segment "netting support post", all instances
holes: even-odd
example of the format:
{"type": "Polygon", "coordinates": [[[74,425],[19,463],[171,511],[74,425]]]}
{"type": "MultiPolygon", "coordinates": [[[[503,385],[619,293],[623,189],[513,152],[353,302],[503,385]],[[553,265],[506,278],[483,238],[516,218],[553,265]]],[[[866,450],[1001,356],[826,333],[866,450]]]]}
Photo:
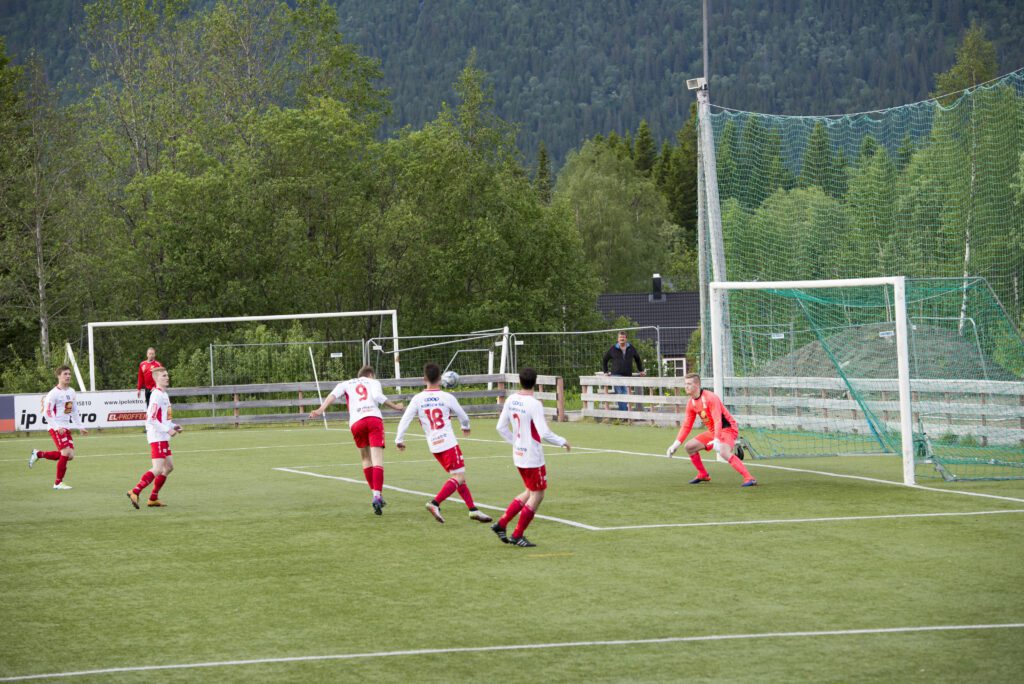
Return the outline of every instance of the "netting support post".
{"type": "Polygon", "coordinates": [[[899,393],[901,444],[903,468],[903,480],[905,485],[915,485],[915,472],[913,438],[913,425],[911,401],[911,389],[909,365],[909,334],[906,301],[905,277],[901,276],[893,278],[897,345],[897,369],[899,393]]]}
{"type": "MultiPolygon", "coordinates": [[[[710,117],[710,99],[708,91],[705,87],[696,91],[698,104],[698,144],[701,151],[700,158],[702,163],[704,196],[697,200],[703,200],[706,207],[707,247],[710,253],[712,276],[716,282],[727,282],[726,266],[719,194],[713,132],[710,117]]],[[[720,304],[721,316],[719,333],[725,337],[720,351],[723,355],[722,366],[725,373],[731,376],[733,372],[733,346],[731,340],[731,329],[728,317],[728,294],[723,292],[720,304]]],[[[716,358],[712,363],[719,363],[716,358]]]]}
{"type": "Polygon", "coordinates": [[[391,310],[392,326],[393,355],[394,363],[394,371],[395,379],[401,379],[400,364],[399,343],[397,325],[397,310],[391,310]]]}

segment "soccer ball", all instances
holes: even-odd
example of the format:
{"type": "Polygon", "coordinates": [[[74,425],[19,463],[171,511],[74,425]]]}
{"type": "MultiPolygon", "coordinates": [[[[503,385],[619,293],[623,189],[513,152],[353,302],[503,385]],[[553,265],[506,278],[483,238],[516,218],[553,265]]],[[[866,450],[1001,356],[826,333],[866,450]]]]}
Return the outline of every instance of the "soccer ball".
{"type": "Polygon", "coordinates": [[[444,388],[453,388],[457,386],[459,382],[459,375],[454,371],[451,370],[444,372],[441,378],[441,383],[444,388]]]}

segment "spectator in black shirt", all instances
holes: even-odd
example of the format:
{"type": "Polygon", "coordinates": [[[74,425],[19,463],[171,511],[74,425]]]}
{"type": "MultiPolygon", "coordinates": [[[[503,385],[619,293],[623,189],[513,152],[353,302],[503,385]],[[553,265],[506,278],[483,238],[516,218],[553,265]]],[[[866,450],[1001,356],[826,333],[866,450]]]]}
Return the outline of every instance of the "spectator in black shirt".
{"type": "MultiPolygon", "coordinates": [[[[627,333],[619,330],[617,344],[613,345],[605,354],[602,361],[603,372],[612,376],[632,377],[633,373],[633,363],[635,363],[640,376],[646,376],[642,361],[636,349],[628,341],[627,333]],[[611,362],[611,370],[609,374],[609,362],[611,362]]],[[[613,387],[616,394],[628,394],[628,388],[623,385],[613,387]]],[[[619,410],[625,411],[629,408],[625,402],[619,402],[619,410]]]]}

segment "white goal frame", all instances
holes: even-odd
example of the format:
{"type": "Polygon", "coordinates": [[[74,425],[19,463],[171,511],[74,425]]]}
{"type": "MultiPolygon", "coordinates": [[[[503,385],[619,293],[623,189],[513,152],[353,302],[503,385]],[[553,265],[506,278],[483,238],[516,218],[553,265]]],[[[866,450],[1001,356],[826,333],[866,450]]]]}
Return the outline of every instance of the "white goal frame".
{"type": "Polygon", "coordinates": [[[849,279],[796,281],[740,282],[709,282],[710,303],[712,364],[714,392],[724,399],[723,342],[730,329],[730,324],[724,317],[726,292],[730,290],[807,289],[877,286],[889,286],[893,288],[896,335],[897,363],[903,479],[903,485],[915,486],[914,449],[913,444],[911,394],[905,276],[849,279]]]}
{"type": "Polygon", "coordinates": [[[159,320],[136,320],[93,322],[87,323],[90,387],[90,391],[96,391],[96,380],[94,346],[94,329],[101,328],[177,325],[216,323],[234,323],[285,320],[296,320],[338,318],[347,318],[378,315],[383,316],[390,315],[391,321],[395,376],[400,379],[398,328],[397,309],[378,310],[275,315],[175,319],[159,320]]]}

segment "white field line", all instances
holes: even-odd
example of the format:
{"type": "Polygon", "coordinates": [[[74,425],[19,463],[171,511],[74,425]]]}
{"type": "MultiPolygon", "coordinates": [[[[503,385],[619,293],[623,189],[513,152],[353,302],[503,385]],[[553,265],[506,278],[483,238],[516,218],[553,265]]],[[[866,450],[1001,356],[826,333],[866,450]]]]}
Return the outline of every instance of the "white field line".
{"type": "Polygon", "coordinates": [[[955,517],[1024,513],[1024,509],[996,510],[968,512],[951,512],[904,514],[893,514],[869,516],[855,516],[785,519],[750,520],[744,521],[723,521],[688,523],[674,523],[622,526],[606,527],[598,528],[599,531],[612,531],[661,528],[698,527],[761,525],[792,523],[838,522],[847,521],[860,521],[913,518],[955,517]]]}
{"type": "MultiPolygon", "coordinates": [[[[276,468],[272,470],[326,479],[336,480],[365,486],[365,481],[346,477],[328,475],[289,468],[276,468]]],[[[538,514],[534,517],[560,523],[570,526],[590,530],[596,530],[601,529],[578,522],[538,514]]],[[[402,488],[391,485],[384,485],[384,489],[430,498],[434,494],[402,488]]],[[[476,502],[477,507],[504,512],[505,508],[483,504],[476,502]]]]}
{"type": "Polygon", "coordinates": [[[896,481],[860,476],[833,473],[829,472],[775,465],[764,464],[753,462],[745,462],[749,465],[762,468],[812,474],[830,477],[853,479],[875,483],[895,485],[925,491],[971,496],[1024,503],[1024,498],[1012,497],[960,490],[936,488],[920,485],[909,486],[900,481],[896,481]]]}
{"type": "MultiPolygon", "coordinates": [[[[681,528],[779,524],[860,521],[918,518],[955,517],[1020,513],[1024,513],[1024,509],[1007,509],[1002,510],[963,512],[950,512],[899,514],[888,514],[868,516],[854,516],[784,519],[697,522],[683,523],[661,523],[638,525],[599,527],[565,519],[541,515],[536,517],[591,531],[613,531],[670,528],[681,528]]],[[[272,470],[365,485],[364,481],[352,478],[315,473],[288,467],[277,467],[272,470]]],[[[427,497],[433,496],[429,493],[401,488],[385,484],[385,489],[427,497]]],[[[505,510],[500,507],[477,502],[477,507],[499,511],[505,510]]]]}
{"type": "Polygon", "coordinates": [[[226,667],[252,665],[376,659],[430,655],[540,650],[692,643],[736,640],[785,639],[946,632],[1024,628],[1024,622],[999,624],[951,625],[810,631],[709,635],[636,639],[515,644],[483,646],[401,650],[340,654],[298,656],[123,667],[1,677],[0,682],[10,682],[40,679],[103,675],[122,673],[226,667]]]}
{"type": "MultiPolygon", "coordinates": [[[[320,468],[341,467],[362,467],[361,462],[352,462],[348,463],[322,464],[295,465],[285,466],[291,468],[308,470],[320,468]]],[[[384,460],[384,465],[397,465],[427,463],[437,463],[436,459],[432,458],[430,459],[413,459],[391,460],[384,460]]],[[[495,456],[476,456],[470,457],[463,455],[465,461],[497,460],[504,459],[511,461],[511,457],[505,455],[495,456]]]]}

